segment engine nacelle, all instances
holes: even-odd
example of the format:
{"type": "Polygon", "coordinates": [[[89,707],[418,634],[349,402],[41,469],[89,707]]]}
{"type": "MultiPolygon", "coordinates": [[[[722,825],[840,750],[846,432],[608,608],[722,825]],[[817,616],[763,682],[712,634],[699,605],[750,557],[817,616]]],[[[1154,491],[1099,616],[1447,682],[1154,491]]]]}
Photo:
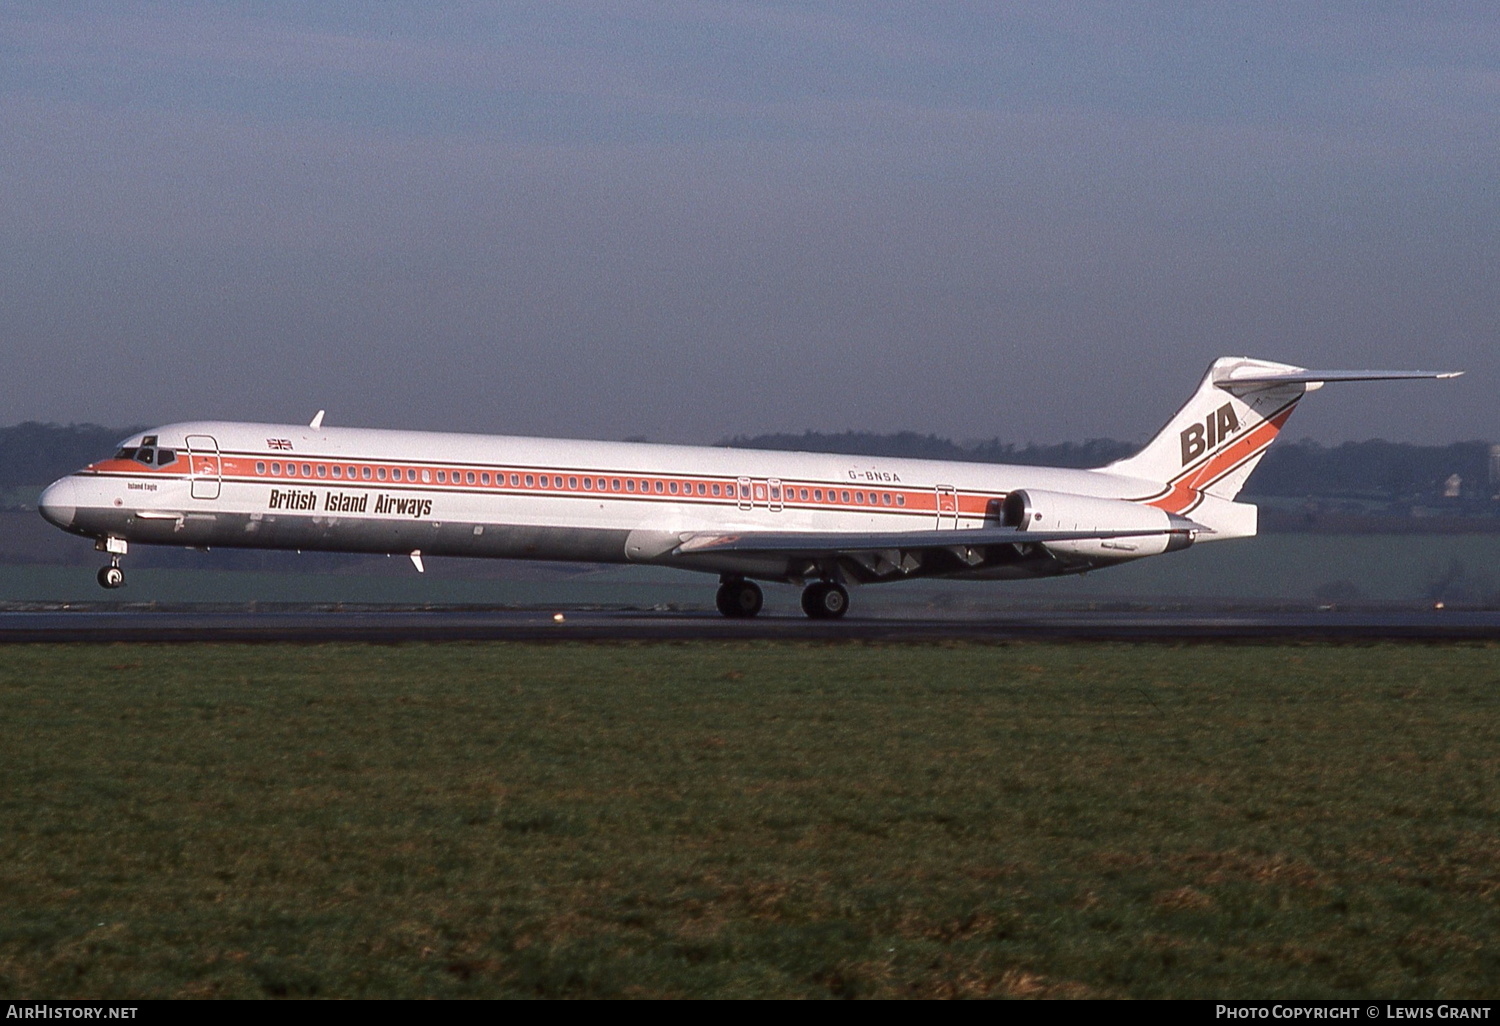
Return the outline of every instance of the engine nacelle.
{"type": "Polygon", "coordinates": [[[1023,531],[1158,531],[1163,533],[1110,538],[1047,542],[1043,547],[1060,556],[1110,560],[1126,560],[1188,548],[1196,538],[1197,528],[1192,522],[1154,507],[1129,501],[1030,489],[1009,492],[1002,506],[1002,520],[1005,525],[1023,531]]]}

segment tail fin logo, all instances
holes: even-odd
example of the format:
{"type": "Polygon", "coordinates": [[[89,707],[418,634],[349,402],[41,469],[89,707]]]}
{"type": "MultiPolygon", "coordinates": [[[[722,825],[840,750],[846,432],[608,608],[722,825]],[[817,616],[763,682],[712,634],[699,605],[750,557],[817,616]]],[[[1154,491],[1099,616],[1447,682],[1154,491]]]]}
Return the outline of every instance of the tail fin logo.
{"type": "Polygon", "coordinates": [[[1208,414],[1202,423],[1194,423],[1180,433],[1182,463],[1184,467],[1225,440],[1240,429],[1240,424],[1231,404],[1226,403],[1217,410],[1208,414]]]}

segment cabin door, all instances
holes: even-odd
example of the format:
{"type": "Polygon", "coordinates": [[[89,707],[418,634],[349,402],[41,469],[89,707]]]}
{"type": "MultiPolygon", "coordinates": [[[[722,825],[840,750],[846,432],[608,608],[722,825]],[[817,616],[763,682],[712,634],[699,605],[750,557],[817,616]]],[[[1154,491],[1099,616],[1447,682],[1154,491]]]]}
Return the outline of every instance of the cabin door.
{"type": "Polygon", "coordinates": [[[221,496],[221,459],[216,439],[206,435],[188,435],[186,439],[189,455],[189,464],[191,495],[194,499],[216,500],[221,496]]]}
{"type": "Polygon", "coordinates": [[[936,528],[940,530],[947,529],[956,529],[958,525],[958,499],[955,486],[947,485],[936,485],[935,489],[936,497],[936,528]]]}

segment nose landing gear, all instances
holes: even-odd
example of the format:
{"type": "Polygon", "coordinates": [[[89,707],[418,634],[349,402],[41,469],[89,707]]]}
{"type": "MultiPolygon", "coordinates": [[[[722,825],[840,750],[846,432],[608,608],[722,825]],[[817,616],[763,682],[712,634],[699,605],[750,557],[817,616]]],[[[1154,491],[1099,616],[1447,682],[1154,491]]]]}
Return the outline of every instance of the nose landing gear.
{"type": "Polygon", "coordinates": [[[849,602],[848,593],[842,585],[833,581],[815,581],[805,588],[801,597],[801,605],[807,616],[814,619],[840,619],[847,611],[849,602]]]}
{"type": "Polygon", "coordinates": [[[100,569],[97,576],[98,583],[105,589],[116,589],[122,587],[125,582],[124,573],[120,566],[121,558],[128,550],[127,541],[119,538],[108,537],[100,539],[96,543],[96,550],[110,553],[110,565],[100,569]]]}

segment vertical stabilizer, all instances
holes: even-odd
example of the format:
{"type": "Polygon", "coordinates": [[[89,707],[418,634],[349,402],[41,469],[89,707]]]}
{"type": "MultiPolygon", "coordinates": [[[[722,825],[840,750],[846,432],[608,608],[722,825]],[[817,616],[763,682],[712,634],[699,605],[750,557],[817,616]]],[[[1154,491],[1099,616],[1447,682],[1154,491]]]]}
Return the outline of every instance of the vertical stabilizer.
{"type": "Polygon", "coordinates": [[[1187,514],[1199,505],[1204,495],[1232,501],[1303,395],[1318,384],[1294,379],[1303,369],[1289,365],[1240,357],[1225,357],[1214,361],[1192,396],[1150,443],[1135,455],[1109,465],[1103,470],[1161,484],[1161,491],[1141,499],[1172,513],[1187,514]]]}

